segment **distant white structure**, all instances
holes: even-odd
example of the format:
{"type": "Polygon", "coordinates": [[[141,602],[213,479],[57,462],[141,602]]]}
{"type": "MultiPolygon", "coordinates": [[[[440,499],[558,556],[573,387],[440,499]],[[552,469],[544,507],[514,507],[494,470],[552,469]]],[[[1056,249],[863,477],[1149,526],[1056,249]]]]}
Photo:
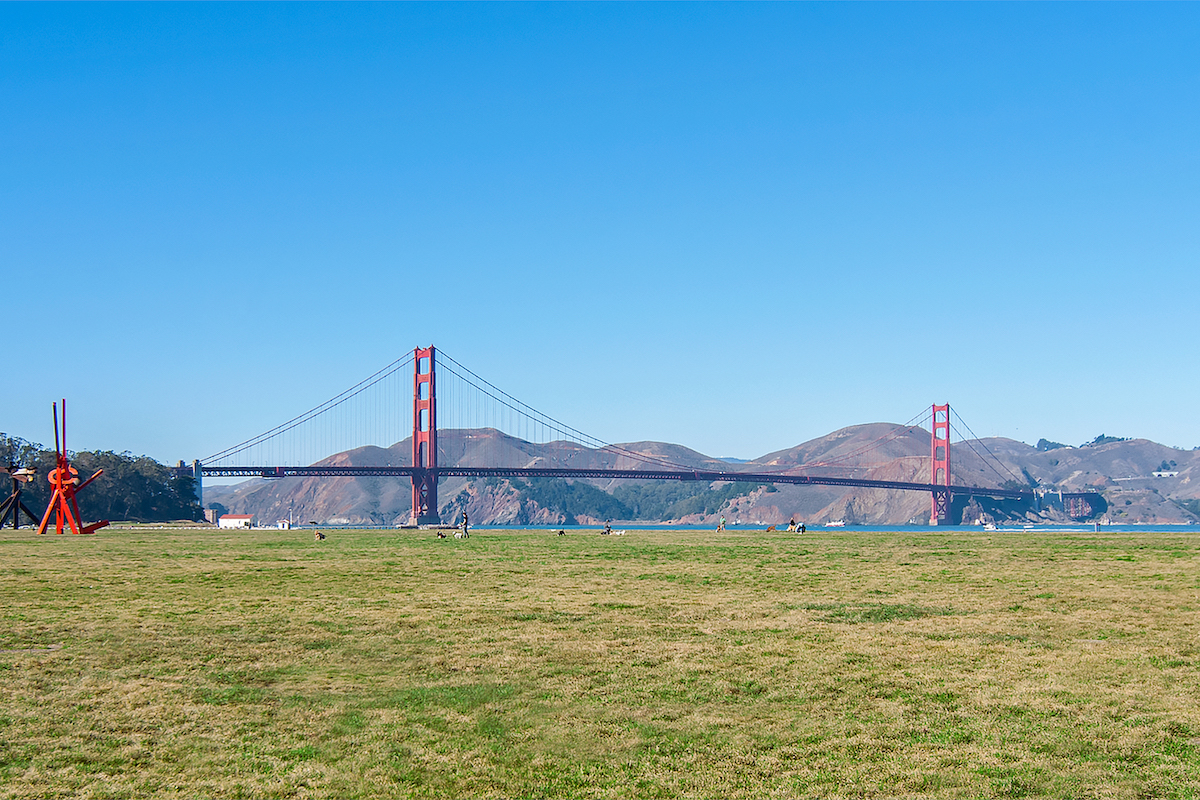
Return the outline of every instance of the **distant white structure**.
{"type": "Polygon", "coordinates": [[[218,521],[218,527],[221,529],[252,529],[254,520],[254,515],[247,515],[227,514],[221,516],[218,521]]]}
{"type": "Polygon", "coordinates": [[[290,520],[277,520],[277,529],[284,530],[290,530],[292,526],[290,520]]]}
{"type": "Polygon", "coordinates": [[[1174,477],[1178,476],[1179,472],[1177,471],[1155,471],[1151,474],[1156,478],[1167,478],[1174,477]]]}

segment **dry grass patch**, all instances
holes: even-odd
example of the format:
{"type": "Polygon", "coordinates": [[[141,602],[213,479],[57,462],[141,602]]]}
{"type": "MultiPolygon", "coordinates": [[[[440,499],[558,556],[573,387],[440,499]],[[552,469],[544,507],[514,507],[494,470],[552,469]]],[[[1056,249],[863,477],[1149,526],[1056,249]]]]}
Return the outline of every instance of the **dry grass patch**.
{"type": "Polygon", "coordinates": [[[114,796],[456,796],[1193,797],[1200,793],[1200,645],[1200,538],[1190,534],[741,533],[639,532],[623,537],[487,531],[462,542],[407,532],[338,531],[323,543],[302,532],[133,531],[36,539],[26,532],[0,534],[0,797],[114,796]]]}

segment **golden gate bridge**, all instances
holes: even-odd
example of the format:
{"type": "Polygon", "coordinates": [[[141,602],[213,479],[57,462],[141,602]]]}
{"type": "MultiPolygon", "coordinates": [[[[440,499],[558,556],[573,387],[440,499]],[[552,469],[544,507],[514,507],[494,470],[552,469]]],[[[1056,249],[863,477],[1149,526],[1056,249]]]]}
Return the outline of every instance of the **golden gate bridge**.
{"type": "MultiPolygon", "coordinates": [[[[342,393],[276,427],[192,464],[198,488],[204,478],[373,477],[407,477],[411,480],[413,525],[439,524],[438,483],[443,478],[541,478],[715,482],[827,486],[923,492],[930,495],[930,525],[950,525],[955,496],[1038,502],[1044,493],[1034,488],[1012,488],[1021,481],[990,452],[979,438],[959,440],[985,461],[1007,487],[985,487],[954,484],[951,471],[952,408],[935,404],[908,423],[836,457],[770,471],[720,462],[720,468],[709,469],[602,441],[550,417],[509,395],[433,346],[417,348],[342,393]],[[862,461],[898,435],[927,423],[930,431],[929,482],[882,480],[860,476],[862,461]],[[335,463],[329,452],[367,451],[376,464],[335,463]],[[454,435],[455,455],[439,442],[439,417],[451,421],[440,429],[454,435]],[[476,446],[468,452],[465,444],[473,438],[476,446]],[[380,441],[400,444],[380,448],[380,441]]],[[[1100,505],[1096,492],[1055,492],[1068,515],[1087,519],[1100,505]]]]}

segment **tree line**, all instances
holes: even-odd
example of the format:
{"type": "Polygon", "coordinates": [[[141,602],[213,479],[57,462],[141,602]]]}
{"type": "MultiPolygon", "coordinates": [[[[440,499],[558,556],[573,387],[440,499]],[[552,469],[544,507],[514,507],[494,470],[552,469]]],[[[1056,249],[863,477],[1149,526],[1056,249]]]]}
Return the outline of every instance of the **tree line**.
{"type": "MultiPolygon", "coordinates": [[[[81,482],[102,468],[104,473],[76,496],[81,515],[90,522],[103,519],[144,522],[160,522],[178,520],[202,521],[204,513],[196,497],[194,478],[189,475],[178,475],[169,467],[147,456],[135,456],[128,452],[98,451],[75,451],[68,454],[72,466],[76,468],[81,482]]],[[[36,443],[0,432],[0,467],[32,468],[37,476],[23,486],[22,499],[32,512],[43,513],[49,501],[52,489],[46,477],[56,464],[56,453],[36,443]]],[[[7,496],[7,483],[0,487],[0,498],[7,496]]]]}

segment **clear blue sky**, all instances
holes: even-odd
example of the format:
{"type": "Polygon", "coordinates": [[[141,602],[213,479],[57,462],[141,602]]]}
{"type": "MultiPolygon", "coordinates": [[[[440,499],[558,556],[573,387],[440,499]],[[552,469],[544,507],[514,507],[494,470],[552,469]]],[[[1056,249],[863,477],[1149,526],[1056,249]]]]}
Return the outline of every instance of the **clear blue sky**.
{"type": "Polygon", "coordinates": [[[949,401],[978,434],[1080,443],[1102,433],[1199,446],[1196,311],[1200,288],[1200,8],[1197,4],[335,4],[0,4],[0,253],[7,329],[0,431],[51,442],[50,401],[69,397],[73,447],[128,450],[168,461],[201,457],[279,423],[341,391],[416,345],[433,344],[524,401],[606,441],[671,440],[713,455],[752,457],[855,423],[907,420],[932,403],[949,401]]]}

